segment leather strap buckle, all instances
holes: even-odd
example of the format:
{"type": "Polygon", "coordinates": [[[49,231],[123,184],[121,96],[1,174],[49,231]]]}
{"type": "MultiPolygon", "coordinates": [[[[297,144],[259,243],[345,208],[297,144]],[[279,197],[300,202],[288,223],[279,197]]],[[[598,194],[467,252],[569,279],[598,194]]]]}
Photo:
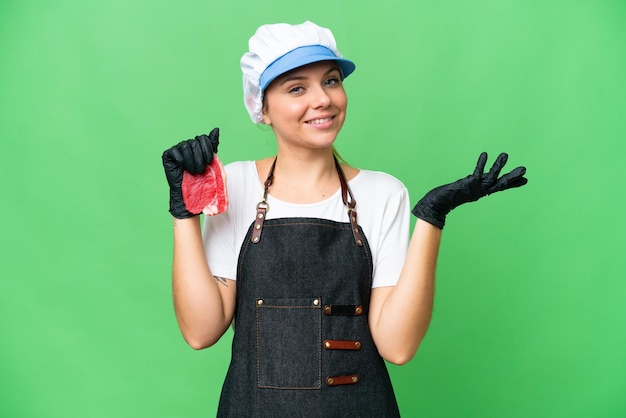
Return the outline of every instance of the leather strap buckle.
{"type": "Polygon", "coordinates": [[[253,228],[251,239],[252,243],[258,243],[260,240],[263,225],[266,215],[266,213],[269,209],[269,204],[264,201],[257,203],[257,212],[253,228]]]}

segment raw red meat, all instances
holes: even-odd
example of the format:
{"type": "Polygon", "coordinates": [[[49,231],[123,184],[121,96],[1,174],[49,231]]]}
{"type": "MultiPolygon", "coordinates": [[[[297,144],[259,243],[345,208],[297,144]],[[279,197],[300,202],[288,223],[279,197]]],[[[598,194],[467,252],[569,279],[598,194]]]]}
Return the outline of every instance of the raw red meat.
{"type": "Polygon", "coordinates": [[[216,154],[214,154],[212,163],[208,165],[204,173],[193,175],[185,171],[183,174],[182,189],[184,202],[188,211],[192,213],[203,213],[210,216],[226,212],[228,208],[228,197],[225,172],[222,164],[216,154]]]}

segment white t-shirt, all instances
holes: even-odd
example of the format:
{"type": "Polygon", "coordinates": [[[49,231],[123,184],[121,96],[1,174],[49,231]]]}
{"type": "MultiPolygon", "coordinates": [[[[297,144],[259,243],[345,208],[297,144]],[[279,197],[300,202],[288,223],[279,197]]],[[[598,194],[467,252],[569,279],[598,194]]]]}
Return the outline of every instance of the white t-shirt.
{"type": "MultiPolygon", "coordinates": [[[[373,287],[394,286],[398,280],[405,258],[408,244],[410,223],[409,198],[407,189],[399,180],[386,173],[364,170],[360,170],[358,174],[348,182],[356,203],[357,218],[371,249],[373,266],[373,287]]],[[[225,166],[229,203],[228,211],[220,215],[205,218],[203,226],[203,238],[206,256],[212,272],[215,276],[236,280],[237,263],[241,246],[249,228],[255,218],[257,202],[261,202],[264,190],[259,178],[254,161],[233,162],[225,166]]],[[[266,219],[290,217],[306,217],[327,219],[339,222],[348,222],[347,210],[343,203],[340,189],[329,198],[310,204],[297,204],[281,201],[268,194],[267,202],[269,206],[266,219]]]]}

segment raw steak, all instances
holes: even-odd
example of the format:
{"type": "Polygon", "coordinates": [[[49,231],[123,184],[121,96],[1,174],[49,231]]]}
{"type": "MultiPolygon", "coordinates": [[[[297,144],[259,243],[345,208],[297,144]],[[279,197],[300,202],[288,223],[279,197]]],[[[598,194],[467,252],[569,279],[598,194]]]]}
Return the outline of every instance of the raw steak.
{"type": "Polygon", "coordinates": [[[185,171],[183,174],[182,189],[184,202],[188,211],[192,213],[203,213],[210,216],[226,212],[228,208],[228,197],[225,173],[223,166],[216,153],[214,154],[212,163],[208,165],[204,173],[193,175],[185,171]]]}

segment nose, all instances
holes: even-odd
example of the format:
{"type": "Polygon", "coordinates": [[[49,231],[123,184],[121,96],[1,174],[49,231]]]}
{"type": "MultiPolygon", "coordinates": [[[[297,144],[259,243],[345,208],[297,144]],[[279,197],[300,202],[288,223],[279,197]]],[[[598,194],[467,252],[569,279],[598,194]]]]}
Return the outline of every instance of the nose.
{"type": "Polygon", "coordinates": [[[331,99],[327,91],[321,86],[313,90],[312,105],[313,108],[323,108],[327,107],[331,103],[331,99]]]}

